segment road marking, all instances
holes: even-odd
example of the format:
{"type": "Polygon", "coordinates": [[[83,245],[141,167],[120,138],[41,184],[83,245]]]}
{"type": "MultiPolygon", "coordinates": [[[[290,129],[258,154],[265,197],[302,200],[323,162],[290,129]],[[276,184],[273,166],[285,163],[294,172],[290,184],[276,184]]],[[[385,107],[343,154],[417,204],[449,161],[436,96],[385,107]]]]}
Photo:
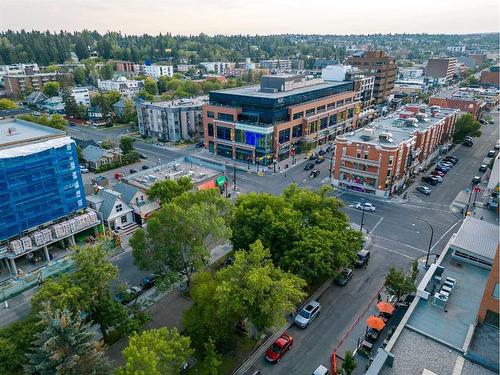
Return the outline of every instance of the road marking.
{"type": "Polygon", "coordinates": [[[407,247],[423,253],[427,253],[427,251],[401,242],[388,238],[375,235],[371,235],[374,237],[389,241],[396,243],[399,245],[407,247]]]}
{"type": "Polygon", "coordinates": [[[446,231],[438,240],[431,248],[430,250],[432,251],[437,244],[453,229],[456,225],[462,222],[462,220],[459,220],[446,231]]]}
{"type": "Polygon", "coordinates": [[[390,252],[393,253],[395,253],[402,256],[412,260],[416,260],[417,258],[412,257],[406,254],[399,252],[395,250],[384,247],[380,245],[375,244],[371,244],[372,246],[377,247],[390,252]]]}
{"type": "Polygon", "coordinates": [[[373,232],[375,232],[375,231],[378,226],[382,221],[384,218],[385,217],[381,217],[371,230],[370,232],[373,236],[373,232]]]}

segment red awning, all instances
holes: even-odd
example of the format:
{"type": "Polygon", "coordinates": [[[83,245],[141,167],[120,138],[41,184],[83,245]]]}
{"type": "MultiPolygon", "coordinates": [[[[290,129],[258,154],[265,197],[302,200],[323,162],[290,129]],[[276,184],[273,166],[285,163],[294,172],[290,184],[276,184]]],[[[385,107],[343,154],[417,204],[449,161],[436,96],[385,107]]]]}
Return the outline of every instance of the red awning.
{"type": "Polygon", "coordinates": [[[216,184],[214,180],[210,180],[210,181],[204,183],[198,186],[198,190],[204,190],[209,189],[216,188],[216,184]]]}

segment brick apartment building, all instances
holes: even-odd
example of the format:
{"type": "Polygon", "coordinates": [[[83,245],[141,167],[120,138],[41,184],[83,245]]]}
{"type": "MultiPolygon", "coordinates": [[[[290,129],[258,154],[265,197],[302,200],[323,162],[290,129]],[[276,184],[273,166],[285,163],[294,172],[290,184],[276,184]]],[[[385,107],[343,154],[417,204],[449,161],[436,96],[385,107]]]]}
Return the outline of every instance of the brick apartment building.
{"type": "Polygon", "coordinates": [[[485,86],[489,86],[498,87],[500,86],[500,66],[495,66],[491,67],[487,70],[483,70],[481,73],[480,78],[480,83],[485,86]]]}
{"type": "Polygon", "coordinates": [[[21,75],[5,75],[3,78],[6,91],[8,96],[13,97],[18,97],[24,94],[34,91],[41,91],[45,83],[53,81],[57,81],[60,75],[56,73],[40,73],[38,74],[33,74],[29,75],[25,74],[21,75]]]}
{"type": "Polygon", "coordinates": [[[452,91],[449,90],[440,92],[436,95],[429,98],[429,105],[434,106],[439,106],[445,108],[449,108],[458,109],[463,112],[468,112],[474,115],[475,118],[479,118],[480,112],[484,108],[486,104],[483,100],[478,98],[472,93],[464,91],[452,91]]]}
{"type": "Polygon", "coordinates": [[[383,51],[366,51],[362,53],[354,55],[347,60],[349,64],[362,70],[367,72],[375,77],[373,92],[374,99],[376,104],[380,104],[393,93],[394,85],[397,75],[397,66],[394,58],[386,55],[383,51]]]}
{"type": "Polygon", "coordinates": [[[496,252],[491,271],[488,278],[478,313],[478,321],[482,323],[486,323],[499,328],[499,309],[500,289],[499,276],[500,268],[499,247],[497,246],[496,252]]]}
{"type": "Polygon", "coordinates": [[[426,76],[433,79],[434,84],[442,85],[448,83],[452,80],[454,75],[457,62],[457,58],[433,58],[428,60],[426,72],[426,76]]]}
{"type": "Polygon", "coordinates": [[[209,93],[209,103],[203,107],[203,119],[205,146],[213,153],[238,160],[265,165],[272,164],[273,159],[280,161],[333,140],[338,135],[355,128],[360,104],[354,100],[353,82],[325,82],[320,79],[308,80],[302,75],[283,75],[262,76],[261,85],[214,91],[209,93]]]}
{"type": "Polygon", "coordinates": [[[115,66],[116,70],[116,71],[121,72],[132,73],[139,74],[140,72],[140,64],[128,61],[117,61],[115,66]]]}
{"type": "Polygon", "coordinates": [[[363,128],[353,133],[348,133],[337,137],[334,157],[333,184],[342,188],[373,194],[382,197],[387,197],[403,186],[404,182],[411,176],[417,173],[440,152],[441,146],[448,142],[451,138],[459,111],[445,108],[423,106],[407,106],[394,114],[376,121],[369,127],[363,128]]]}

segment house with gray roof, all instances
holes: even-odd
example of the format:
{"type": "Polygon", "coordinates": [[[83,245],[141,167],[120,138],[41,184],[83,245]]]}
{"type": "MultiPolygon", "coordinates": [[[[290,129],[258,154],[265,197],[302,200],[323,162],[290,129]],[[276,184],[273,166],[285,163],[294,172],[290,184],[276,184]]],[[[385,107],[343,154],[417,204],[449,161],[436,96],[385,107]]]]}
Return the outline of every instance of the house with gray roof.
{"type": "Polygon", "coordinates": [[[119,161],[120,155],[118,151],[111,149],[104,149],[91,144],[83,148],[82,153],[83,158],[87,164],[89,169],[94,171],[104,165],[119,161]]]}
{"type": "Polygon", "coordinates": [[[90,207],[101,213],[104,223],[110,230],[115,231],[124,230],[132,226],[136,227],[133,217],[133,210],[122,198],[121,193],[108,189],[99,189],[96,194],[87,196],[87,201],[90,207]]]}
{"type": "Polygon", "coordinates": [[[159,202],[149,200],[145,192],[137,187],[123,182],[120,182],[112,187],[113,190],[120,193],[123,200],[134,209],[134,218],[136,223],[140,225],[144,224],[151,214],[160,208],[159,202]]]}

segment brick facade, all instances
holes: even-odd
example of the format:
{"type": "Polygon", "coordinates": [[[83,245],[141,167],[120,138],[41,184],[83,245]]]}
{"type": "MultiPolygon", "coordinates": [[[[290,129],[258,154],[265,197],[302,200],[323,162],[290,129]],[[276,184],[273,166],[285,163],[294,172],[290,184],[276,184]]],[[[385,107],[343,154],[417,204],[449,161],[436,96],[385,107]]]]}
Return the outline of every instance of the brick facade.
{"type": "MultiPolygon", "coordinates": [[[[498,326],[499,302],[498,297],[494,297],[495,288],[498,286],[499,282],[500,263],[499,252],[499,246],[497,249],[495,257],[491,271],[487,281],[482,300],[480,306],[477,318],[479,322],[483,323],[488,314],[488,315],[493,317],[495,313],[497,315],[497,328],[498,326]]],[[[490,324],[493,322],[487,320],[490,324]]]]}

